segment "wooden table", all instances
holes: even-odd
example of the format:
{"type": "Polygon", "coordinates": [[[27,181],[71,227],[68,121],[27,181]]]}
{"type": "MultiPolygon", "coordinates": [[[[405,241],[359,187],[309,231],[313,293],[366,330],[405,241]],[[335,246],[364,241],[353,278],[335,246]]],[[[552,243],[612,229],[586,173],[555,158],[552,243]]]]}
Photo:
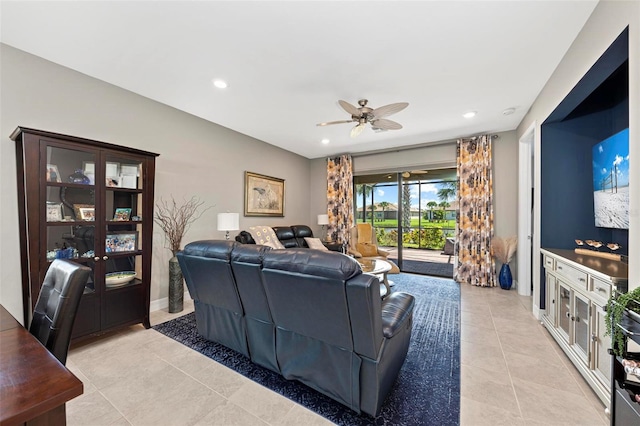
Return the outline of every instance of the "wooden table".
{"type": "Polygon", "coordinates": [[[0,426],[21,424],[46,425],[66,425],[65,403],[83,392],[83,383],[63,365],[0,304],[0,426]]]}

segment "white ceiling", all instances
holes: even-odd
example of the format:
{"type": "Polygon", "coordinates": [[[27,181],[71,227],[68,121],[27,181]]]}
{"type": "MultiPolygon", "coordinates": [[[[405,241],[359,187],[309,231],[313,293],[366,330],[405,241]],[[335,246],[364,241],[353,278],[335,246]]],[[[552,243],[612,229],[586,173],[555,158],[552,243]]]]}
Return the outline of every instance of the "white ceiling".
{"type": "Polygon", "coordinates": [[[23,2],[1,1],[1,39],[4,43],[210,121],[309,158],[348,152],[352,153],[429,143],[482,133],[515,129],[595,7],[598,1],[349,1],[224,1],[151,1],[23,2]],[[404,129],[377,133],[368,128],[355,140],[348,136],[353,123],[317,128],[316,123],[350,118],[337,102],[340,98],[356,105],[360,98],[367,98],[372,108],[396,102],[410,102],[408,108],[388,118],[403,124],[404,129]],[[226,79],[230,86],[223,91],[212,86],[212,78],[226,79]],[[461,115],[470,110],[479,112],[474,119],[464,119],[461,115]],[[513,115],[503,115],[503,109],[516,108],[513,115]],[[331,139],[327,146],[320,143],[323,138],[331,139]]]}

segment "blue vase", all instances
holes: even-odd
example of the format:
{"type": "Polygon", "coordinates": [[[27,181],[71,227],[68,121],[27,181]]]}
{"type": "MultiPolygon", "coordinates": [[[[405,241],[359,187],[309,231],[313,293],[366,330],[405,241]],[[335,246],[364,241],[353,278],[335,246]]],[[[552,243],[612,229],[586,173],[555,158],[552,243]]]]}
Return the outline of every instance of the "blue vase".
{"type": "Polygon", "coordinates": [[[512,275],[510,269],[509,264],[503,264],[500,270],[498,278],[499,278],[499,282],[502,289],[507,290],[511,289],[512,283],[512,275]]]}

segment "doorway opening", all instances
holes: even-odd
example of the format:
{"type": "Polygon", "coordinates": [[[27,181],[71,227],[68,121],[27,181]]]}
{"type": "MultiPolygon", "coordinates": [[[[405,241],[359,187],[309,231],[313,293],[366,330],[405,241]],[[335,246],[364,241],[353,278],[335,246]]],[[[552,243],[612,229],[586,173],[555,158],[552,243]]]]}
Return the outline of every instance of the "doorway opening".
{"type": "Polygon", "coordinates": [[[370,223],[374,230],[378,246],[390,252],[388,259],[397,264],[401,271],[449,278],[453,278],[453,270],[457,204],[456,182],[457,172],[456,168],[436,169],[401,170],[393,172],[354,176],[354,216],[357,223],[370,223]]]}

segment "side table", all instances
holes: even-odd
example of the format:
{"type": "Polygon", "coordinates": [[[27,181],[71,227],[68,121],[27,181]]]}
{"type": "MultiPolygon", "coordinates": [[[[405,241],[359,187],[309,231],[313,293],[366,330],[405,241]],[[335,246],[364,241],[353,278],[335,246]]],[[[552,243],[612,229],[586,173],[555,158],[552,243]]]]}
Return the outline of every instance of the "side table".
{"type": "Polygon", "coordinates": [[[322,243],[328,250],[337,252],[344,253],[344,247],[342,242],[336,241],[322,241],[322,243]]]}

